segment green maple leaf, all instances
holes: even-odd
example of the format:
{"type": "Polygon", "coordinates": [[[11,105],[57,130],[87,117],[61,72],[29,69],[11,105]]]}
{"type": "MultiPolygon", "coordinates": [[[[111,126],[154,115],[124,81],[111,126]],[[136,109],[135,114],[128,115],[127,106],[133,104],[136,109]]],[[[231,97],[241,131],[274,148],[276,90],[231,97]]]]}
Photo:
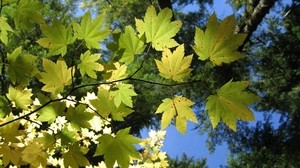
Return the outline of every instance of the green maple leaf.
{"type": "MultiPolygon", "coordinates": [[[[20,123],[19,121],[15,121],[15,122],[8,124],[4,126],[0,127],[0,136],[5,139],[1,141],[3,141],[7,143],[18,143],[20,141],[17,137],[22,135],[22,131],[19,130],[20,123]]],[[[12,114],[3,119],[0,119],[0,123],[4,123],[12,120],[13,119],[13,115],[12,114]]]]}
{"type": "Polygon", "coordinates": [[[135,19],[137,29],[140,34],[141,35],[145,34],[146,40],[147,43],[151,42],[153,48],[154,48],[159,51],[163,50],[163,48],[171,48],[176,46],[179,44],[173,39],[172,39],[177,33],[180,29],[182,25],[181,21],[173,21],[171,22],[172,15],[172,11],[170,9],[166,8],[162,10],[157,14],[155,9],[154,6],[150,6],[147,10],[143,21],[139,19],[135,19]]]}
{"type": "Polygon", "coordinates": [[[90,164],[88,160],[84,155],[86,151],[83,154],[83,152],[80,148],[79,143],[74,143],[73,145],[69,146],[69,151],[63,154],[62,157],[64,160],[64,165],[65,167],[78,168],[82,166],[89,166],[90,164]]]}
{"type": "Polygon", "coordinates": [[[115,120],[120,121],[124,121],[124,117],[128,116],[131,112],[132,114],[132,110],[127,107],[122,103],[121,103],[119,107],[116,107],[113,98],[107,90],[105,89],[100,88],[98,92],[98,99],[92,100],[90,100],[90,102],[97,110],[97,111],[102,117],[107,118],[108,118],[110,114],[114,121],[115,120]]]}
{"type": "Polygon", "coordinates": [[[31,77],[37,73],[39,71],[38,70],[35,65],[36,57],[32,55],[28,54],[23,55],[21,54],[22,50],[22,47],[17,47],[10,55],[9,53],[7,57],[8,61],[7,72],[13,84],[19,83],[20,84],[25,86],[28,85],[29,81],[29,77],[31,77]]]}
{"type": "Polygon", "coordinates": [[[206,109],[210,118],[213,128],[215,128],[220,121],[224,121],[227,126],[236,132],[236,120],[250,121],[254,120],[254,116],[252,112],[248,107],[251,104],[259,100],[259,97],[244,90],[248,87],[248,81],[235,82],[229,81],[218,90],[216,95],[212,95],[207,98],[206,109]]]}
{"type": "Polygon", "coordinates": [[[119,61],[118,63],[117,61],[115,64],[114,62],[115,69],[113,70],[111,70],[111,75],[109,79],[107,80],[110,81],[115,81],[119,80],[124,79],[127,77],[126,70],[127,72],[127,66],[125,65],[120,65],[119,61]]]}
{"type": "Polygon", "coordinates": [[[137,36],[134,30],[131,26],[126,26],[125,28],[125,32],[123,33],[119,33],[115,36],[118,36],[116,40],[115,38],[116,43],[112,43],[108,45],[108,48],[116,53],[121,55],[120,63],[121,62],[123,62],[128,65],[134,61],[134,56],[143,52],[145,48],[144,42],[137,36]]]}
{"type": "Polygon", "coordinates": [[[13,31],[10,25],[5,21],[8,19],[2,16],[0,16],[0,39],[6,46],[8,42],[8,31],[13,32],[13,31]]]}
{"type": "Polygon", "coordinates": [[[62,130],[58,135],[57,137],[61,139],[61,144],[64,146],[70,146],[70,145],[75,143],[79,141],[76,138],[77,134],[76,130],[70,130],[65,126],[62,130]]]}
{"type": "Polygon", "coordinates": [[[217,20],[215,12],[209,19],[206,30],[205,32],[199,28],[196,27],[195,43],[192,47],[198,56],[200,60],[204,60],[209,59],[216,65],[222,65],[222,63],[229,63],[237,60],[243,57],[243,56],[240,52],[236,51],[238,47],[242,44],[247,35],[245,34],[236,34],[234,33],[236,25],[234,15],[228,16],[219,24],[217,20]]]}
{"type": "Polygon", "coordinates": [[[104,67],[99,63],[95,61],[98,61],[101,55],[99,54],[91,54],[91,53],[88,49],[83,55],[82,53],[80,57],[81,63],[78,64],[78,67],[82,76],[84,76],[86,74],[92,78],[96,79],[97,77],[95,71],[103,71],[104,69],[104,67]]]}
{"type": "Polygon", "coordinates": [[[11,145],[6,144],[2,144],[1,146],[0,144],[0,155],[2,155],[2,159],[4,167],[5,167],[10,163],[12,163],[14,165],[20,165],[21,159],[21,151],[20,147],[15,146],[14,144],[14,147],[12,143],[11,145]]]}
{"type": "Polygon", "coordinates": [[[105,29],[104,30],[100,30],[101,27],[103,27],[104,19],[105,18],[104,15],[100,15],[98,16],[93,20],[92,21],[90,12],[86,12],[82,18],[81,23],[81,24],[74,22],[73,23],[75,34],[75,35],[78,39],[82,39],[85,41],[86,45],[89,49],[93,48],[100,49],[100,42],[104,40],[107,36],[109,34],[109,30],[105,29]]]}
{"type": "Polygon", "coordinates": [[[23,109],[28,109],[28,107],[32,102],[31,95],[32,97],[31,89],[23,89],[25,90],[16,89],[11,86],[10,86],[7,94],[6,95],[9,100],[15,103],[16,106],[23,109]]]}
{"type": "Polygon", "coordinates": [[[184,57],[184,45],[179,45],[173,53],[168,49],[166,47],[163,51],[163,55],[161,61],[157,60],[155,60],[161,76],[167,79],[172,79],[175,81],[182,82],[185,77],[188,76],[191,71],[191,69],[189,67],[192,60],[192,55],[191,55],[184,57]]]}
{"type": "Polygon", "coordinates": [[[133,86],[130,84],[126,84],[120,83],[116,85],[117,90],[114,90],[110,93],[112,93],[115,105],[118,107],[120,106],[122,102],[126,105],[130,107],[134,107],[133,106],[132,96],[136,96],[137,95],[132,88],[133,86]]]}
{"type": "Polygon", "coordinates": [[[68,110],[66,114],[66,118],[70,121],[72,126],[77,130],[80,130],[82,128],[88,128],[90,127],[90,123],[88,121],[92,119],[94,115],[92,113],[86,112],[86,106],[84,105],[79,105],[75,108],[71,107],[68,108],[68,110]]]}
{"type": "Polygon", "coordinates": [[[47,59],[43,59],[43,64],[44,70],[45,72],[38,73],[37,76],[40,82],[44,83],[46,85],[41,89],[46,92],[50,92],[54,95],[55,95],[60,92],[63,91],[64,87],[71,84],[72,80],[72,75],[74,75],[74,71],[72,71],[72,68],[68,68],[64,60],[57,60],[57,62],[55,63],[47,59]]]}
{"type": "Polygon", "coordinates": [[[186,130],[187,120],[189,120],[195,123],[197,123],[197,119],[191,107],[194,103],[190,100],[184,97],[180,96],[175,96],[174,100],[169,98],[164,99],[162,104],[157,109],[156,113],[163,113],[162,118],[161,125],[161,129],[166,129],[171,122],[174,117],[175,117],[175,124],[177,129],[180,133],[185,134],[186,130]]]}
{"type": "Polygon", "coordinates": [[[36,167],[36,168],[41,166],[42,167],[46,167],[47,163],[47,159],[49,154],[47,152],[43,150],[41,145],[35,142],[34,142],[30,144],[22,151],[22,160],[30,164],[31,167],[36,167]]]}
{"type": "Polygon", "coordinates": [[[46,149],[47,148],[51,149],[50,150],[54,148],[55,147],[55,143],[56,141],[55,136],[50,134],[46,132],[42,132],[43,136],[36,138],[35,141],[39,143],[40,145],[41,143],[42,148],[46,149]]]}
{"type": "Polygon", "coordinates": [[[38,111],[39,117],[36,119],[39,121],[51,123],[55,121],[56,117],[59,116],[63,115],[66,107],[65,103],[61,102],[54,102],[44,107],[38,111]]]}
{"type": "Polygon", "coordinates": [[[118,164],[122,167],[129,167],[130,157],[139,159],[140,157],[139,153],[136,149],[133,144],[137,144],[137,143],[141,142],[141,140],[129,134],[129,132],[130,128],[126,128],[118,131],[115,137],[112,136],[108,134],[105,134],[98,139],[100,143],[97,147],[95,154],[96,156],[99,155],[104,155],[105,163],[108,168],[112,168],[116,160],[118,164]]]}
{"type": "Polygon", "coordinates": [[[33,24],[34,22],[39,23],[44,23],[43,15],[41,13],[41,9],[43,9],[43,3],[38,1],[32,0],[31,1],[27,0],[20,0],[18,3],[14,17],[14,21],[17,28],[24,26],[25,30],[30,30],[33,28],[33,24]]]}
{"type": "Polygon", "coordinates": [[[70,25],[67,29],[60,21],[57,20],[54,20],[52,25],[48,25],[44,24],[40,25],[42,32],[46,37],[40,39],[36,42],[39,44],[43,47],[49,49],[49,54],[50,56],[55,55],[59,55],[60,53],[63,57],[67,52],[67,45],[73,43],[75,39],[73,36],[73,34],[71,26],[70,25]]]}
{"type": "Polygon", "coordinates": [[[5,97],[4,96],[0,96],[0,118],[2,118],[9,114],[11,111],[11,109],[9,103],[5,97]]]}

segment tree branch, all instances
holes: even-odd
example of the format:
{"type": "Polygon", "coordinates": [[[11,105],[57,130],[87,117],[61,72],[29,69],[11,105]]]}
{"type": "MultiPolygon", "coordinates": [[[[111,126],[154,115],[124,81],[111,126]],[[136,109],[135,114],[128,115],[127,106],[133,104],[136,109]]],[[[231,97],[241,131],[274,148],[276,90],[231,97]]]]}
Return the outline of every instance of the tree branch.
{"type": "Polygon", "coordinates": [[[242,49],[247,41],[248,41],[257,28],[260,23],[261,23],[263,19],[269,12],[272,6],[275,4],[276,0],[259,0],[259,2],[257,3],[250,3],[247,5],[254,5],[249,7],[252,8],[253,8],[252,14],[249,14],[251,12],[247,11],[247,6],[245,10],[246,15],[245,16],[246,21],[241,25],[239,27],[239,33],[246,33],[247,35],[247,36],[244,42],[240,48],[242,49]],[[247,16],[248,15],[248,18],[247,16]]]}

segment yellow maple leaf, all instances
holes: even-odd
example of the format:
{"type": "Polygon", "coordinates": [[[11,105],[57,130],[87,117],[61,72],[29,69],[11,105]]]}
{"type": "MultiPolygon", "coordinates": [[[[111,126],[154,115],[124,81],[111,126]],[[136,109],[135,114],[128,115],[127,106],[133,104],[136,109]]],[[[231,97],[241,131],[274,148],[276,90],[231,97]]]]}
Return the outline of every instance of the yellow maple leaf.
{"type": "Polygon", "coordinates": [[[182,82],[184,78],[188,76],[191,71],[189,67],[192,60],[192,55],[191,55],[184,57],[184,45],[179,45],[173,53],[168,49],[166,48],[163,50],[162,57],[161,61],[157,60],[155,60],[161,76],[167,79],[171,79],[178,82],[182,82]]]}

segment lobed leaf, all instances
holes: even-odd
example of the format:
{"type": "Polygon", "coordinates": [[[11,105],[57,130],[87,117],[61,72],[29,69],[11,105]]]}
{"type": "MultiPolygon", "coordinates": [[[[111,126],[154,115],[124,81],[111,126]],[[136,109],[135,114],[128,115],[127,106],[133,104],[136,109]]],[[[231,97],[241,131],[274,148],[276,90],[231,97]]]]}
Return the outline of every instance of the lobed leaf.
{"type": "Polygon", "coordinates": [[[171,21],[172,16],[172,12],[170,9],[166,8],[162,10],[157,14],[155,9],[154,6],[150,6],[147,10],[144,19],[144,21],[139,19],[135,19],[137,29],[141,37],[144,33],[145,34],[147,43],[151,42],[153,48],[154,48],[159,51],[163,50],[165,48],[171,48],[176,46],[179,44],[172,38],[176,36],[182,25],[181,21],[171,21]]]}
{"type": "Polygon", "coordinates": [[[195,45],[192,45],[192,47],[197,55],[198,55],[200,60],[210,59],[214,64],[219,66],[223,63],[229,63],[238,60],[244,56],[239,52],[237,50],[240,45],[242,45],[247,35],[245,34],[235,34],[234,32],[236,24],[235,23],[234,15],[227,16],[219,25],[215,12],[209,19],[205,32],[196,26],[195,41],[195,45]]]}
{"type": "Polygon", "coordinates": [[[229,81],[218,90],[216,95],[212,95],[207,98],[206,109],[210,118],[213,127],[214,129],[221,120],[230,128],[236,132],[236,120],[251,121],[255,120],[252,111],[247,107],[251,104],[259,100],[259,97],[246,91],[245,90],[248,85],[248,81],[235,82],[229,81]]]}
{"type": "Polygon", "coordinates": [[[192,55],[191,55],[184,57],[184,45],[179,45],[173,53],[168,49],[166,47],[163,51],[162,56],[163,54],[161,61],[157,60],[155,60],[161,76],[167,79],[172,79],[175,81],[182,82],[184,78],[188,76],[191,71],[191,69],[189,67],[191,63],[192,59],[192,55]]]}

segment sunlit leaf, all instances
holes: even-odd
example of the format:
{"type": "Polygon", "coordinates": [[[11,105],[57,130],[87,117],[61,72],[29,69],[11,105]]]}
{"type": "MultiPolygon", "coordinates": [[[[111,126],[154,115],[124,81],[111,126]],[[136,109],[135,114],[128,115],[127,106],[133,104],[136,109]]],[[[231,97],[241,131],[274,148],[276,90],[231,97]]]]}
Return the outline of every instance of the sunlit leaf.
{"type": "Polygon", "coordinates": [[[80,150],[79,143],[74,143],[73,145],[69,146],[69,148],[68,152],[64,153],[62,156],[62,157],[64,160],[64,166],[66,167],[70,166],[72,168],[78,168],[82,166],[89,166],[90,164],[88,160],[84,155],[86,153],[84,153],[80,150]]]}
{"type": "Polygon", "coordinates": [[[90,127],[90,123],[88,121],[92,119],[94,115],[92,113],[86,112],[86,106],[84,105],[79,105],[75,108],[71,107],[68,108],[68,110],[66,114],[66,118],[70,121],[72,126],[77,130],[80,130],[82,128],[88,128],[90,127]]]}
{"type": "Polygon", "coordinates": [[[43,35],[47,37],[45,37],[38,40],[37,39],[37,43],[41,45],[42,47],[50,49],[49,50],[49,54],[50,56],[55,55],[59,55],[60,53],[63,57],[67,52],[67,45],[68,45],[74,42],[75,38],[74,39],[73,34],[71,26],[70,26],[66,28],[60,21],[56,20],[55,19],[51,25],[42,24],[41,27],[40,25],[43,35]]]}
{"type": "Polygon", "coordinates": [[[21,161],[21,150],[22,152],[21,148],[14,145],[14,146],[11,144],[12,145],[2,144],[0,146],[0,155],[2,155],[2,159],[4,167],[5,167],[10,163],[14,164],[15,165],[19,165],[21,161]]]}
{"type": "Polygon", "coordinates": [[[161,103],[156,112],[157,113],[163,113],[161,121],[161,129],[166,129],[170,124],[173,118],[175,117],[175,124],[177,129],[180,133],[185,134],[186,130],[187,120],[189,120],[195,123],[197,123],[197,119],[191,107],[194,103],[190,100],[184,97],[180,96],[175,96],[174,100],[169,98],[164,99],[162,105],[161,103]]]}
{"type": "Polygon", "coordinates": [[[192,55],[191,55],[184,57],[184,47],[183,45],[179,45],[173,53],[168,49],[166,47],[163,51],[162,57],[161,61],[157,60],[155,60],[161,76],[162,76],[167,79],[172,79],[175,81],[181,82],[187,76],[188,76],[191,71],[191,69],[189,67],[192,60],[192,55]]]}
{"type": "Polygon", "coordinates": [[[54,102],[44,107],[40,110],[38,111],[39,117],[36,119],[39,121],[51,123],[54,122],[57,116],[63,115],[66,107],[65,103],[61,102],[54,102]]]}
{"type": "Polygon", "coordinates": [[[247,107],[251,104],[259,100],[259,97],[246,91],[245,90],[248,85],[248,81],[235,82],[229,81],[218,90],[216,95],[212,95],[207,98],[206,109],[210,118],[213,127],[214,129],[221,120],[230,128],[236,132],[236,120],[251,121],[255,120],[252,111],[247,107]]]}
{"type": "Polygon", "coordinates": [[[160,51],[164,48],[171,48],[176,46],[179,44],[173,39],[180,29],[182,25],[181,21],[173,21],[171,22],[172,15],[172,11],[170,9],[166,8],[162,10],[157,14],[155,9],[154,6],[150,6],[147,10],[144,19],[144,21],[139,19],[135,19],[137,29],[140,34],[141,35],[145,34],[147,43],[151,42],[153,48],[160,51]]]}
{"type": "Polygon", "coordinates": [[[78,67],[82,76],[84,76],[86,74],[92,78],[96,79],[97,77],[95,70],[96,71],[103,71],[104,69],[104,68],[101,64],[97,62],[99,59],[101,55],[99,54],[90,54],[92,53],[88,50],[83,54],[81,54],[80,58],[81,62],[78,65],[78,67]]]}
{"type": "Polygon", "coordinates": [[[105,29],[100,30],[103,26],[105,16],[104,15],[100,15],[98,16],[93,20],[92,20],[90,12],[86,12],[82,18],[81,22],[80,24],[73,22],[74,29],[75,33],[75,35],[78,39],[82,39],[85,41],[86,45],[89,49],[93,48],[100,49],[100,42],[104,40],[107,36],[109,34],[109,30],[105,29]]]}
{"type": "Polygon", "coordinates": [[[125,65],[119,65],[121,64],[117,62],[115,63],[114,64],[115,68],[116,68],[115,70],[111,70],[112,73],[110,79],[109,77],[108,81],[114,81],[122,79],[125,79],[127,76],[126,72],[127,70],[127,66],[125,65]]]}
{"type": "MultiPolygon", "coordinates": [[[[4,140],[3,141],[7,143],[18,143],[20,141],[17,137],[22,135],[23,132],[20,130],[19,129],[20,123],[19,121],[15,121],[15,122],[8,124],[4,126],[0,127],[0,138],[1,136],[4,140]]],[[[13,119],[13,115],[12,114],[3,119],[0,119],[0,124],[10,121],[13,119]]]]}
{"type": "Polygon", "coordinates": [[[114,100],[114,104],[118,107],[120,106],[122,102],[126,105],[130,107],[134,107],[133,106],[132,96],[136,96],[137,95],[132,88],[132,85],[128,84],[127,84],[119,83],[121,84],[117,84],[115,88],[117,88],[117,90],[114,90],[111,92],[113,96],[114,100]]]}
{"type": "Polygon", "coordinates": [[[22,27],[24,27],[26,31],[27,30],[31,30],[33,27],[33,23],[44,23],[43,15],[41,14],[41,10],[42,10],[44,5],[43,4],[42,2],[34,0],[19,0],[18,3],[14,17],[14,21],[17,28],[22,27]]]}
{"type": "Polygon", "coordinates": [[[13,84],[15,84],[17,83],[25,86],[28,85],[29,81],[29,77],[31,77],[37,73],[39,71],[38,70],[35,64],[36,58],[35,56],[28,54],[21,54],[22,50],[22,47],[18,47],[10,54],[8,54],[7,58],[9,63],[7,67],[7,72],[13,84]]]}
{"type": "Polygon", "coordinates": [[[12,28],[11,27],[7,22],[6,20],[8,19],[4,18],[6,17],[0,16],[0,40],[5,44],[9,43],[8,42],[8,31],[13,32],[12,28]]]}
{"type": "Polygon", "coordinates": [[[64,60],[57,60],[57,62],[55,63],[47,59],[43,59],[43,64],[44,72],[42,72],[37,75],[39,80],[40,81],[46,85],[42,88],[43,91],[48,92],[49,92],[55,95],[63,90],[65,86],[70,85],[72,81],[72,76],[74,73],[74,69],[72,72],[72,68],[68,68],[64,60]]]}
{"type": "Polygon", "coordinates": [[[47,163],[47,159],[49,154],[45,151],[42,149],[41,145],[35,142],[34,142],[25,147],[25,148],[22,152],[22,160],[28,163],[33,167],[34,167],[38,168],[39,166],[44,167],[46,167],[47,163]]]}
{"type": "Polygon", "coordinates": [[[242,53],[236,50],[243,42],[246,37],[246,34],[238,34],[234,33],[236,25],[234,15],[227,16],[220,24],[218,21],[215,12],[209,19],[205,32],[199,28],[196,27],[195,43],[192,47],[198,56],[200,60],[204,60],[209,59],[216,65],[222,65],[222,63],[229,63],[237,60],[243,57],[242,53]]]}
{"type": "Polygon", "coordinates": [[[16,88],[12,88],[14,87],[10,86],[8,92],[6,96],[7,96],[10,101],[14,102],[17,107],[24,109],[28,109],[28,106],[32,103],[32,99],[31,98],[32,94],[31,89],[21,89],[23,90],[16,88]]]}
{"type": "Polygon", "coordinates": [[[140,157],[139,153],[133,144],[137,144],[137,143],[141,142],[141,140],[129,134],[129,132],[130,128],[126,128],[118,131],[115,137],[111,135],[107,134],[105,134],[98,139],[100,143],[97,147],[95,154],[96,156],[99,155],[104,155],[104,157],[105,163],[107,167],[113,167],[114,163],[117,161],[120,166],[123,167],[128,167],[129,165],[130,157],[139,159],[140,157]]]}

